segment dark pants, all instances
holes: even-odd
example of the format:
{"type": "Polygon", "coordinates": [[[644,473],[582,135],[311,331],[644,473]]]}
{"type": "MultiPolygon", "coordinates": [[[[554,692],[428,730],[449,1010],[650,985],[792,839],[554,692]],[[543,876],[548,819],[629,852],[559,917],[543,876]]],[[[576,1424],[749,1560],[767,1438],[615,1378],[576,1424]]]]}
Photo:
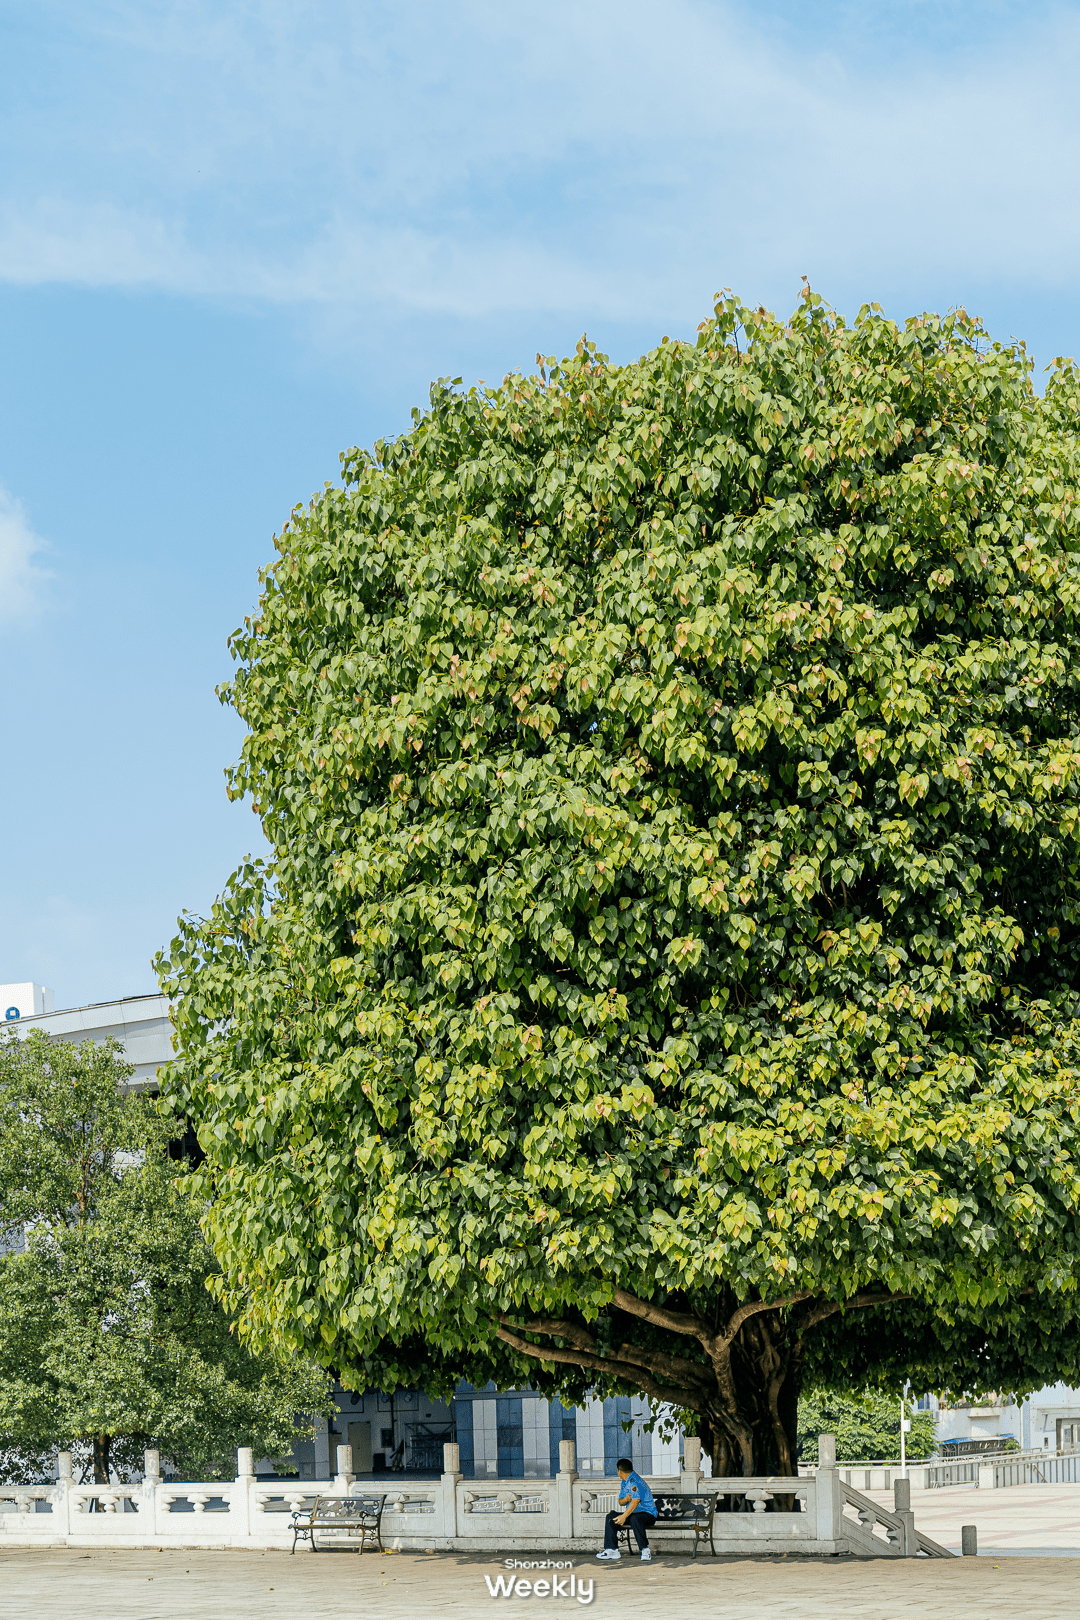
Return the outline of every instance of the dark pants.
{"type": "MultiPolygon", "coordinates": [[[[627,1522],[634,1532],[639,1550],[644,1551],[648,1546],[647,1530],[656,1523],[655,1515],[638,1510],[632,1513],[627,1522]]],[[[608,1513],[605,1522],[605,1549],[617,1550],[618,1545],[616,1520],[620,1518],[623,1510],[617,1509],[608,1513]]]]}

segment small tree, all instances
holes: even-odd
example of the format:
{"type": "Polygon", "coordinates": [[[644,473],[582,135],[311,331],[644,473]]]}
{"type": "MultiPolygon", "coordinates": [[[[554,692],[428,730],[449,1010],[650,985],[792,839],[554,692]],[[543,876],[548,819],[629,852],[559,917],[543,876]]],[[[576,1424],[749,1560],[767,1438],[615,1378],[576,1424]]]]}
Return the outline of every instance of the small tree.
{"type": "Polygon", "coordinates": [[[132,1072],[115,1041],[77,1046],[33,1033],[24,1041],[11,1036],[0,1042],[0,1235],[7,1250],[0,1259],[0,1435],[13,1463],[57,1447],[90,1446],[95,1482],[106,1483],[117,1467],[134,1467],[143,1446],[157,1446],[179,1469],[216,1474],[229,1469],[235,1445],[252,1445],[259,1455],[288,1452],[298,1435],[297,1415],[327,1410],[327,1378],[309,1363],[253,1355],[240,1345],[206,1286],[216,1266],[198,1228],[201,1210],[166,1157],[167,1141],[176,1124],[152,1099],[124,1088],[132,1072]]]}
{"type": "MultiPolygon", "coordinates": [[[[804,1392],[799,1402],[798,1423],[798,1455],[801,1460],[816,1461],[818,1436],[829,1432],[835,1436],[837,1460],[842,1462],[879,1459],[892,1460],[900,1457],[900,1407],[898,1398],[875,1390],[847,1394],[825,1389],[812,1389],[804,1392]]],[[[906,1440],[906,1455],[910,1460],[925,1459],[933,1453],[936,1437],[933,1413],[915,1410],[909,1403],[904,1409],[912,1424],[906,1440]]]]}
{"type": "Polygon", "coordinates": [[[386,1387],[406,1362],[445,1383],[457,1372],[566,1389],[638,1389],[691,1415],[719,1472],[788,1473],[795,1464],[797,1399],[804,1379],[838,1388],[1022,1387],[1080,1373],[1076,1300],[1080,1249],[1080,696],[1077,372],[1062,362],[1038,398],[1023,348],[996,345],[964,312],[894,324],[868,308],[849,326],[811,294],[787,323],[722,298],[698,335],[618,367],[583,342],[574,358],[489,389],[440,384],[406,436],[344,457],[344,482],[293,515],[254,617],[232,640],[241,667],[225,695],[250,727],[230,791],[253,796],[274,856],[239,870],[209,920],[186,919],[161,976],[178,1003],[178,1100],[200,1122],[222,1294],[253,1341],[324,1355],[345,1375],[386,1387]]]}

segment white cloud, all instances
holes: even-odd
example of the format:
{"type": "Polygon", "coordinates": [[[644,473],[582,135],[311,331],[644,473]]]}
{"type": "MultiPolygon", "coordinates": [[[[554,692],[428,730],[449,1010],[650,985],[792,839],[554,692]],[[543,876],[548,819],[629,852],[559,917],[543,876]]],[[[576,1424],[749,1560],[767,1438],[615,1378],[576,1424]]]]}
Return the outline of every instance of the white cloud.
{"type": "Polygon", "coordinates": [[[27,205],[0,205],[0,279],[15,285],[58,284],[127,287],[150,286],[166,290],[200,292],[201,263],[185,244],[180,224],[168,223],[145,211],[105,202],[70,201],[54,196],[27,205]]]}
{"type": "Polygon", "coordinates": [[[32,623],[42,610],[44,590],[53,576],[37,559],[46,544],[32,529],[20,504],[0,486],[0,626],[32,623]]]}
{"type": "Polygon", "coordinates": [[[515,309],[582,310],[618,317],[699,312],[718,283],[732,283],[752,298],[805,272],[827,293],[839,281],[868,288],[996,277],[1067,288],[1080,280],[1080,216],[1073,179],[1080,162],[1080,129],[1073,110],[1080,49],[1076,11],[1032,12],[1010,33],[976,28],[957,50],[855,51],[839,25],[805,32],[801,44],[744,5],[685,0],[527,0],[509,8],[500,0],[406,0],[396,9],[328,0],[158,0],[152,5],[121,0],[33,0],[64,27],[42,28],[38,81],[56,83],[52,106],[20,99],[18,73],[1,130],[0,281],[150,288],[191,295],[339,306],[381,304],[470,317],[515,309]]]}

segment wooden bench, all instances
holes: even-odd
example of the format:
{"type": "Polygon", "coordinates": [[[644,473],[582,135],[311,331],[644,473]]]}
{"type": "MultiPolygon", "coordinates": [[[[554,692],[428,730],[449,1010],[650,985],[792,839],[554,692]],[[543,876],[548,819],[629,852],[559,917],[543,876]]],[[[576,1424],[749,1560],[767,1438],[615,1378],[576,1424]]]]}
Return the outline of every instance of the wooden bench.
{"type": "Polygon", "coordinates": [[[357,1550],[361,1555],[366,1547],[377,1547],[382,1553],[381,1522],[386,1496],[316,1496],[310,1508],[302,1508],[293,1512],[291,1520],[294,1537],[291,1553],[295,1553],[297,1539],[308,1539],[313,1552],[318,1550],[317,1535],[319,1531],[340,1535],[355,1536],[358,1542],[357,1550]]]}
{"type": "MultiPolygon", "coordinates": [[[[717,1501],[716,1494],[681,1495],[654,1493],[656,1512],[656,1523],[648,1532],[650,1543],[654,1533],[670,1527],[689,1528],[693,1533],[693,1558],[697,1556],[700,1541],[707,1540],[714,1557],[716,1553],[713,1537],[713,1527],[717,1501]]],[[[616,1526],[618,1537],[625,1539],[627,1553],[636,1550],[636,1541],[632,1541],[632,1526],[628,1523],[616,1526]]]]}

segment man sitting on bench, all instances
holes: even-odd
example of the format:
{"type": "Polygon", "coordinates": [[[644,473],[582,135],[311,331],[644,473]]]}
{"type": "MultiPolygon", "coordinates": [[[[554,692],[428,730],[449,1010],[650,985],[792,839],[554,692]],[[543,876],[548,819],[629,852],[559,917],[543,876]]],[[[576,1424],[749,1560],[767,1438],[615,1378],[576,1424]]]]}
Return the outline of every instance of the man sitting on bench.
{"type": "Polygon", "coordinates": [[[620,1509],[613,1510],[606,1516],[604,1550],[597,1554],[598,1560],[617,1561],[621,1556],[618,1546],[618,1526],[629,1524],[635,1535],[642,1561],[651,1561],[652,1555],[648,1542],[647,1531],[656,1521],[655,1503],[649,1486],[634,1469],[631,1459],[622,1458],[617,1461],[617,1471],[624,1485],[619,1497],[620,1509]]]}

